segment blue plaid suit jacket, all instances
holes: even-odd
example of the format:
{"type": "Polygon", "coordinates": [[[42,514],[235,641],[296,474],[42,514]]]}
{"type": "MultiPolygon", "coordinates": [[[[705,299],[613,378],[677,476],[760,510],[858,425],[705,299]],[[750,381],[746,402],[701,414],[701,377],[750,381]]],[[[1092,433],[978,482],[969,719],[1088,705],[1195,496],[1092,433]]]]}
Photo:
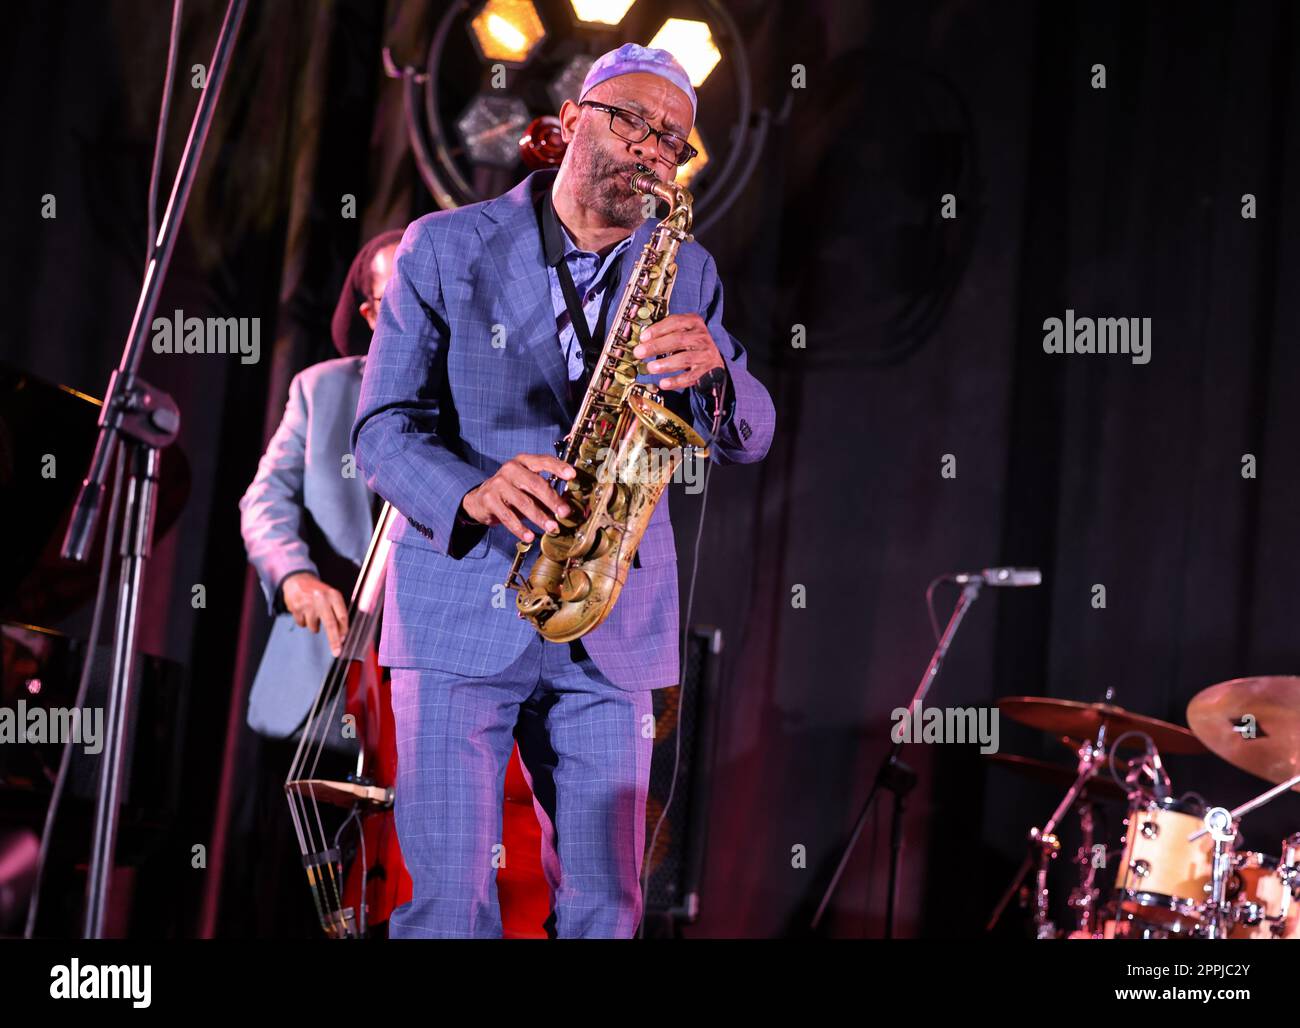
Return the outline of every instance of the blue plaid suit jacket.
{"type": "MultiPolygon", "coordinates": [[[[451,536],[462,497],[518,453],[551,454],[574,420],[565,362],[559,343],[535,202],[535,190],[552,188],[555,170],[534,171],[515,188],[492,200],[424,216],[408,227],[400,244],[367,361],[352,437],[355,459],[370,488],[400,510],[387,579],[380,657],[387,666],[434,669],[479,677],[505,670],[521,653],[536,630],[516,613],[513,591],[501,588],[514,555],[514,537],[502,526],[494,526],[466,553],[454,553],[451,536]]],[[[594,663],[617,687],[634,691],[668,686],[678,681],[678,599],[676,553],[665,494],[642,539],[636,563],[610,617],[582,640],[594,663]]],[[[754,463],[767,454],[774,428],[774,406],[765,388],[746,369],[746,352],[723,326],[723,293],[714,260],[699,243],[682,245],[669,313],[699,312],[726,360],[734,402],[710,450],[714,462],[754,463]]],[[[616,266],[610,316],[655,223],[647,219],[616,266]]],[[[707,440],[711,426],[703,398],[692,390],[666,394],[671,406],[690,417],[707,440]]]]}

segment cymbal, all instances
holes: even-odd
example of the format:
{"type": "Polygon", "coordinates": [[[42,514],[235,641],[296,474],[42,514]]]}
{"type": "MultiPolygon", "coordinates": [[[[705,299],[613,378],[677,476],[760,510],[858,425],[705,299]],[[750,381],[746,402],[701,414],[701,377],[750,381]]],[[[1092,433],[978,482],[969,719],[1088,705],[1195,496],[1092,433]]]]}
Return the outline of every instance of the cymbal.
{"type": "MultiPolygon", "coordinates": [[[[1024,777],[1058,786],[1064,789],[1069,787],[1077,777],[1076,769],[1033,758],[1010,754],[990,753],[983,756],[992,763],[1009,769],[1024,777]]],[[[1083,795],[1090,799],[1126,799],[1125,790],[1108,775],[1096,773],[1084,783],[1083,795]]]]}
{"type": "Polygon", "coordinates": [[[1208,749],[1235,767],[1277,784],[1300,773],[1300,676],[1263,676],[1231,680],[1213,685],[1199,692],[1189,703],[1187,717],[1192,730],[1208,749]]]}
{"type": "Polygon", "coordinates": [[[1126,731],[1141,731],[1149,735],[1161,751],[1176,754],[1199,754],[1205,752],[1205,746],[1186,728],[1155,718],[1135,713],[1113,704],[1084,702],[1042,697],[1006,697],[998,701],[999,710],[1012,720],[1057,735],[1080,739],[1094,739],[1100,727],[1105,723],[1110,742],[1126,731]]]}

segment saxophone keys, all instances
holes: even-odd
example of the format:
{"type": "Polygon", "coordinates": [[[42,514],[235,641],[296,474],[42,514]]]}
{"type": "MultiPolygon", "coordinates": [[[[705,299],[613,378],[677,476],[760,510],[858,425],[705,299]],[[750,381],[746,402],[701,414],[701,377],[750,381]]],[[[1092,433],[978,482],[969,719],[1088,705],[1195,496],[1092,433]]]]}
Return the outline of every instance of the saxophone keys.
{"type": "Polygon", "coordinates": [[[581,601],[591,592],[591,579],[587,573],[579,569],[573,568],[568,571],[560,588],[560,596],[563,602],[567,603],[581,601]]]}

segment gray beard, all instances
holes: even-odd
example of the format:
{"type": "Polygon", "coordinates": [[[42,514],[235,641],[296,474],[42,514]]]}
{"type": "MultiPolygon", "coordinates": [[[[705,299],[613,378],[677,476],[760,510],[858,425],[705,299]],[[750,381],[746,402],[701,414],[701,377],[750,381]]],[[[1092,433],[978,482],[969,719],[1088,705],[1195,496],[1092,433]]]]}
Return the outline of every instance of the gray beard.
{"type": "Polygon", "coordinates": [[[610,224],[632,229],[636,228],[643,221],[639,195],[628,195],[619,189],[617,185],[607,181],[590,185],[586,196],[580,201],[588,208],[595,211],[610,224]]]}
{"type": "Polygon", "coordinates": [[[611,224],[633,229],[640,225],[643,219],[640,194],[629,192],[626,176],[628,168],[610,160],[592,147],[584,153],[582,195],[578,198],[584,206],[595,211],[611,224]]]}

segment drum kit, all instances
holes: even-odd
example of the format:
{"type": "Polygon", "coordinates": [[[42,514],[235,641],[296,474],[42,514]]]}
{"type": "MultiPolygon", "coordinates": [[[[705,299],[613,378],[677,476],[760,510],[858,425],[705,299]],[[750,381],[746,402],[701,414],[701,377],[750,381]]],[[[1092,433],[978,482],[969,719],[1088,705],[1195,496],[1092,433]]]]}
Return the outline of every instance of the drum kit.
{"type": "Polygon", "coordinates": [[[1300,831],[1283,839],[1277,856],[1238,847],[1242,819],[1283,793],[1300,789],[1300,677],[1275,676],[1237,679],[1214,685],[1196,695],[1187,708],[1187,728],[1127,710],[1112,703],[1112,691],[1098,704],[1030,696],[1006,698],[997,704],[1003,716],[1056,736],[1077,752],[1075,769],[1024,757],[990,754],[988,759],[1021,775],[1067,788],[1049,820],[1029,831],[1030,853],[986,926],[991,930],[1032,872],[1031,899],[1036,937],[1096,939],[1129,938],[1300,939],[1300,831]],[[1233,810],[1211,805],[1194,792],[1176,798],[1161,755],[1209,753],[1275,786],[1233,810]],[[1051,920],[1048,869],[1062,850],[1057,830],[1072,808],[1078,818],[1081,842],[1075,861],[1078,879],[1066,903],[1075,924],[1061,929],[1051,920]],[[1096,804],[1107,799],[1125,801],[1124,835],[1115,849],[1097,840],[1096,804]]]}

